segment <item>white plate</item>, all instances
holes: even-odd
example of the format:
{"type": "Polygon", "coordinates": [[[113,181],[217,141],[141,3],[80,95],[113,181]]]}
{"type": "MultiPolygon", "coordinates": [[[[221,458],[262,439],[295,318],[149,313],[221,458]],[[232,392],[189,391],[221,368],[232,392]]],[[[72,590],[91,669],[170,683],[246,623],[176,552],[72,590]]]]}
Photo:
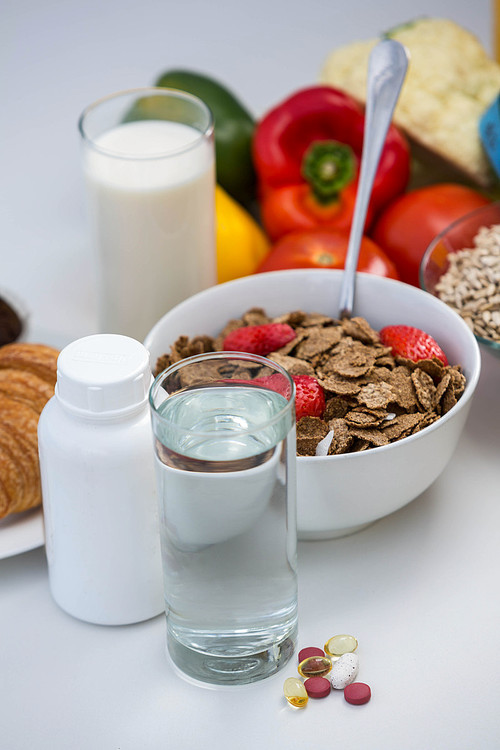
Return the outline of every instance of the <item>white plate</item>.
{"type": "Polygon", "coordinates": [[[44,539],[43,513],[41,507],[25,511],[25,512],[8,516],[0,521],[0,559],[10,557],[44,545],[44,539]]]}

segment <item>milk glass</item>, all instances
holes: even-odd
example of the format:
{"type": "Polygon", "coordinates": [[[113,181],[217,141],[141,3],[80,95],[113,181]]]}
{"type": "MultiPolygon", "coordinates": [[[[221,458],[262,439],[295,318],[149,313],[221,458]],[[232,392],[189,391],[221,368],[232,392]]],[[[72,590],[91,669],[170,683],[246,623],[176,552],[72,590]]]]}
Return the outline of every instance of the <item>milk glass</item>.
{"type": "Polygon", "coordinates": [[[195,96],[158,87],[121,92],[99,100],[84,111],[78,123],[83,145],[82,155],[89,214],[91,243],[97,259],[98,275],[100,328],[103,332],[125,334],[141,341],[164,313],[184,299],[216,283],[215,220],[215,184],[213,118],[207,106],[195,96]]]}
{"type": "Polygon", "coordinates": [[[223,352],[192,357],[175,364],[158,376],[150,391],[159,502],[160,528],[166,609],[168,651],[175,665],[193,678],[216,684],[242,684],[262,679],[284,666],[295,649],[297,626],[295,434],[294,384],[285,370],[266,359],[248,354],[223,352]]]}

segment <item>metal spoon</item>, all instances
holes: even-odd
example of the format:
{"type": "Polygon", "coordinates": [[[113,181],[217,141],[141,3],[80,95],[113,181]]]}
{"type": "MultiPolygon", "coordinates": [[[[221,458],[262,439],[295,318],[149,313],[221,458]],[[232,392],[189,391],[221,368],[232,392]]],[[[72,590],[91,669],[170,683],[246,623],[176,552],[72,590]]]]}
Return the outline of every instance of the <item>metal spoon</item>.
{"type": "Polygon", "coordinates": [[[341,319],[351,317],[354,303],[355,282],[360,246],[365,224],[366,215],[374,180],[387,133],[406,73],[408,65],[408,55],[404,46],[395,40],[389,39],[380,42],[373,49],[369,59],[363,148],[361,158],[360,175],[339,299],[339,315],[341,319]]]}

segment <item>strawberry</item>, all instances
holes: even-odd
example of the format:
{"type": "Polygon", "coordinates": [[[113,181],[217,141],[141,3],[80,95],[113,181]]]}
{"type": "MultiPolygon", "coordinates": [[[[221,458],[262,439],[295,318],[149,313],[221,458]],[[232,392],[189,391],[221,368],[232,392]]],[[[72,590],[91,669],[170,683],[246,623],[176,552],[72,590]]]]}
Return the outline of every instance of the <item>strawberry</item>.
{"type": "Polygon", "coordinates": [[[285,378],[285,377],[278,373],[272,373],[274,374],[263,376],[259,376],[251,381],[254,384],[258,383],[261,386],[265,387],[278,393],[288,400],[291,395],[291,389],[289,383],[285,378]]]}
{"type": "MultiPolygon", "coordinates": [[[[325,398],[323,389],[315,377],[307,375],[302,375],[298,376],[291,376],[295,384],[296,396],[296,421],[305,416],[312,416],[321,417],[325,408],[325,398]]],[[[283,376],[278,373],[270,375],[259,376],[253,379],[231,379],[227,381],[232,384],[236,383],[244,385],[258,385],[274,391],[282,395],[288,400],[290,396],[290,390],[287,382],[283,376]]]]}
{"type": "Polygon", "coordinates": [[[232,384],[246,385],[263,387],[278,393],[288,400],[291,394],[291,391],[289,383],[284,376],[278,373],[274,373],[270,375],[258,376],[256,378],[250,379],[231,378],[223,381],[232,384]]]}
{"type": "Polygon", "coordinates": [[[268,324],[251,326],[246,326],[235,329],[226,336],[223,343],[223,349],[227,351],[242,351],[259,355],[264,356],[279,349],[294,338],[296,334],[292,327],[287,324],[273,323],[268,324]]]}
{"type": "Polygon", "coordinates": [[[414,327],[403,325],[391,325],[381,329],[379,333],[381,343],[385,346],[392,348],[392,354],[406,358],[416,362],[420,360],[436,358],[440,360],[444,365],[448,365],[448,361],[446,356],[443,351],[434,339],[428,334],[421,330],[414,327]]]}
{"type": "Polygon", "coordinates": [[[305,416],[310,416],[321,417],[325,408],[325,397],[323,389],[319,382],[314,377],[307,375],[293,376],[296,389],[296,421],[305,416]]]}

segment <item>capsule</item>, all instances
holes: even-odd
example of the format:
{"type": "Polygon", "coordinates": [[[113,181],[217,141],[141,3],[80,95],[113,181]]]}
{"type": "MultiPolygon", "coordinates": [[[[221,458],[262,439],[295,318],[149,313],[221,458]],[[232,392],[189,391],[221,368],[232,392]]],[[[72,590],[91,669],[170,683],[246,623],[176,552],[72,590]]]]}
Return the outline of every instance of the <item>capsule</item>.
{"type": "Polygon", "coordinates": [[[359,657],[353,653],[346,653],[339,657],[334,664],[331,675],[331,684],[334,689],[343,689],[348,685],[355,681],[359,670],[359,657]]]}
{"type": "Polygon", "coordinates": [[[312,656],[303,660],[298,666],[298,671],[301,676],[305,678],[316,677],[325,677],[332,670],[332,660],[327,656],[312,656]]]}
{"type": "Polygon", "coordinates": [[[286,700],[293,706],[298,708],[302,708],[306,706],[308,701],[308,694],[303,682],[298,678],[290,677],[285,680],[283,689],[286,700]]]}
{"type": "Polygon", "coordinates": [[[358,646],[358,641],[354,636],[345,634],[340,634],[334,636],[327,641],[324,647],[325,652],[333,658],[337,658],[345,654],[354,652],[358,646]]]}

